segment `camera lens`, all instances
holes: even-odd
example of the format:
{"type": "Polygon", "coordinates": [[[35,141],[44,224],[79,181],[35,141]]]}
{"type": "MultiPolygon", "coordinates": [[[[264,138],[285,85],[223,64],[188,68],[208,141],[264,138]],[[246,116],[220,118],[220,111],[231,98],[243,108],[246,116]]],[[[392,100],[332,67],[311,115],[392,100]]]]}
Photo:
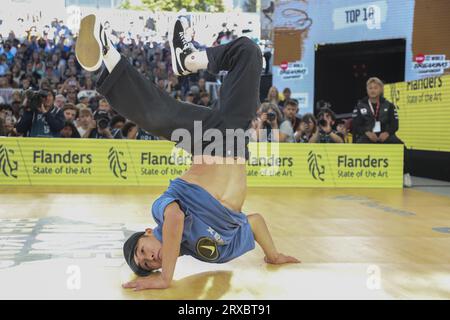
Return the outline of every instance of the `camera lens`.
{"type": "Polygon", "coordinates": [[[107,128],[109,123],[108,119],[104,118],[102,118],[97,121],[97,126],[102,129],[103,129],[107,128]]]}
{"type": "Polygon", "coordinates": [[[33,112],[36,112],[41,105],[43,101],[43,97],[41,95],[39,91],[28,90],[25,94],[26,96],[26,103],[25,107],[29,107],[33,112]]]}
{"type": "Polygon", "coordinates": [[[267,119],[270,121],[272,121],[276,119],[276,114],[273,112],[269,112],[267,115],[267,119]]]}

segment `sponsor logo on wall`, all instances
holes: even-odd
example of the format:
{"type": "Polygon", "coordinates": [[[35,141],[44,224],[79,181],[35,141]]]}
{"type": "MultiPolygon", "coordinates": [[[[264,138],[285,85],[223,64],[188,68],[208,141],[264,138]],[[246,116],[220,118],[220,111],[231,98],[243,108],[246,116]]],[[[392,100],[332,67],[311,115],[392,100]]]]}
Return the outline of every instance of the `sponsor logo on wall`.
{"type": "Polygon", "coordinates": [[[282,80],[297,80],[302,79],[308,74],[308,70],[306,66],[302,63],[298,62],[294,62],[290,63],[284,62],[281,66],[280,64],[279,72],[279,76],[280,76],[282,80]]]}
{"type": "Polygon", "coordinates": [[[17,179],[18,177],[16,171],[17,173],[18,167],[18,161],[14,160],[14,153],[15,153],[13,149],[9,149],[3,145],[0,145],[0,173],[6,177],[11,178],[17,179]]]}
{"type": "Polygon", "coordinates": [[[440,75],[444,74],[446,69],[450,68],[450,60],[447,60],[445,54],[437,55],[428,55],[418,54],[415,58],[412,64],[412,69],[421,77],[427,77],[440,75]]]}
{"type": "Polygon", "coordinates": [[[308,152],[308,165],[309,171],[312,176],[315,180],[325,181],[325,176],[324,178],[325,172],[325,166],[321,164],[322,158],[321,154],[317,154],[313,151],[308,152]]]}
{"type": "Polygon", "coordinates": [[[115,147],[110,147],[108,155],[109,167],[113,174],[118,178],[127,179],[126,173],[127,171],[127,163],[121,159],[124,155],[122,151],[118,151],[115,147]]]}

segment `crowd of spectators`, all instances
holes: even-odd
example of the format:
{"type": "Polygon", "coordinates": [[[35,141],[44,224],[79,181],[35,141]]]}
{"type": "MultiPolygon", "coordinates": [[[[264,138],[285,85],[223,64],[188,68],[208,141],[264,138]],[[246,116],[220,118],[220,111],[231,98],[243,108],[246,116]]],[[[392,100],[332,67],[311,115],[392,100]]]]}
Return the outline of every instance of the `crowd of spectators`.
{"type": "MultiPolygon", "coordinates": [[[[0,136],[52,137],[75,138],[94,138],[137,139],[154,140],[158,139],[117,113],[95,90],[97,74],[82,70],[75,57],[75,47],[76,37],[66,25],[56,19],[49,25],[44,27],[39,33],[34,25],[25,31],[25,36],[16,35],[11,31],[7,37],[0,36],[0,136]],[[29,89],[41,92],[44,102],[43,107],[35,111],[27,107],[26,93],[29,89]]],[[[205,73],[182,77],[177,77],[172,73],[169,44],[145,41],[138,37],[128,37],[123,33],[119,33],[109,30],[114,43],[117,48],[143,76],[149,79],[177,99],[210,107],[213,102],[213,90],[207,89],[207,83],[215,83],[217,78],[205,73]]],[[[201,45],[193,41],[194,45],[201,45]]]]}
{"type": "Polygon", "coordinates": [[[255,133],[253,136],[253,141],[276,142],[299,143],[352,143],[351,126],[351,120],[338,119],[332,109],[328,106],[323,106],[319,108],[316,116],[312,113],[299,114],[299,108],[297,99],[291,98],[291,92],[290,88],[284,88],[281,96],[276,86],[272,86],[268,91],[267,97],[257,111],[257,118],[251,123],[255,133]]]}
{"type": "MultiPolygon", "coordinates": [[[[17,36],[12,31],[6,38],[0,37],[0,136],[53,137],[71,138],[128,139],[155,140],[159,139],[119,114],[109,105],[108,101],[98,94],[95,89],[97,74],[82,70],[75,57],[75,46],[76,38],[67,26],[56,19],[39,33],[34,26],[26,31],[25,35],[17,36]],[[33,110],[26,106],[26,93],[29,89],[38,90],[43,98],[43,107],[33,110]]],[[[316,110],[316,114],[308,113],[300,115],[297,100],[291,98],[291,89],[285,87],[280,95],[277,87],[271,87],[257,111],[257,116],[252,122],[253,133],[252,141],[259,141],[297,143],[343,143],[360,142],[364,143],[388,141],[384,132],[379,140],[366,128],[360,128],[364,115],[356,114],[354,130],[358,134],[358,141],[352,137],[352,119],[343,120],[337,118],[329,105],[325,105],[316,110]]],[[[145,41],[140,37],[127,38],[125,34],[108,30],[117,48],[140,73],[176,99],[209,107],[213,104],[220,79],[206,72],[182,77],[173,75],[168,42],[160,43],[145,41]]],[[[225,33],[215,43],[219,44],[230,41],[231,33],[225,33]]],[[[390,141],[398,127],[390,125],[390,141]]],[[[192,44],[197,47],[202,46],[195,41],[193,33],[192,44]]],[[[382,95],[382,83],[374,83],[380,86],[378,95],[382,95]]]]}

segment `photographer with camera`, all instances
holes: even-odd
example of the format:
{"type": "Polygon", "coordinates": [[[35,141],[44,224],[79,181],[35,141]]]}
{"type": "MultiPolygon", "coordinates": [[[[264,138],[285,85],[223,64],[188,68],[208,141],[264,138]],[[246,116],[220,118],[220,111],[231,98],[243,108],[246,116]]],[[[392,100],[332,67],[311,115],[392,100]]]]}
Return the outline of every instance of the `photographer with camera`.
{"type": "Polygon", "coordinates": [[[44,91],[46,90],[34,91],[30,90],[26,92],[23,104],[23,112],[16,125],[17,133],[27,137],[60,137],[60,131],[64,128],[65,119],[62,110],[53,105],[54,99],[54,95],[52,91],[44,91]]]}
{"type": "Polygon", "coordinates": [[[309,142],[312,143],[343,143],[344,139],[341,134],[334,129],[334,125],[336,120],[336,117],[333,111],[327,107],[323,107],[320,111],[317,117],[318,121],[317,122],[318,125],[316,131],[311,138],[309,142]]]}
{"type": "Polygon", "coordinates": [[[282,119],[282,115],[277,105],[273,103],[269,102],[262,103],[258,112],[258,117],[256,123],[256,135],[257,141],[264,142],[279,142],[279,127],[282,119]]]}
{"type": "Polygon", "coordinates": [[[98,109],[94,114],[94,118],[91,122],[88,128],[84,134],[82,138],[106,139],[122,139],[123,137],[120,129],[116,128],[110,128],[111,121],[109,113],[107,111],[98,109]]]}

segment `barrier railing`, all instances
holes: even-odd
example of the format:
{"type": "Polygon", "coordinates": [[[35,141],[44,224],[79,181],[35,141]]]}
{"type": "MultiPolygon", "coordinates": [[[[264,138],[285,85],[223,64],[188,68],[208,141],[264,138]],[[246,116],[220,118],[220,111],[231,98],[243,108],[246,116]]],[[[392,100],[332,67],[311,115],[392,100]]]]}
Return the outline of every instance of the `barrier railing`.
{"type": "MultiPolygon", "coordinates": [[[[0,142],[0,185],[26,185],[31,186],[44,185],[91,186],[98,185],[121,186],[167,186],[169,181],[181,175],[189,166],[191,162],[190,155],[181,150],[173,147],[173,143],[166,141],[111,140],[26,138],[2,138],[0,142]]],[[[403,146],[398,145],[315,144],[277,144],[278,152],[265,154],[260,152],[263,143],[250,143],[250,159],[247,164],[248,185],[258,187],[402,187],[403,165],[403,146]]]]}

